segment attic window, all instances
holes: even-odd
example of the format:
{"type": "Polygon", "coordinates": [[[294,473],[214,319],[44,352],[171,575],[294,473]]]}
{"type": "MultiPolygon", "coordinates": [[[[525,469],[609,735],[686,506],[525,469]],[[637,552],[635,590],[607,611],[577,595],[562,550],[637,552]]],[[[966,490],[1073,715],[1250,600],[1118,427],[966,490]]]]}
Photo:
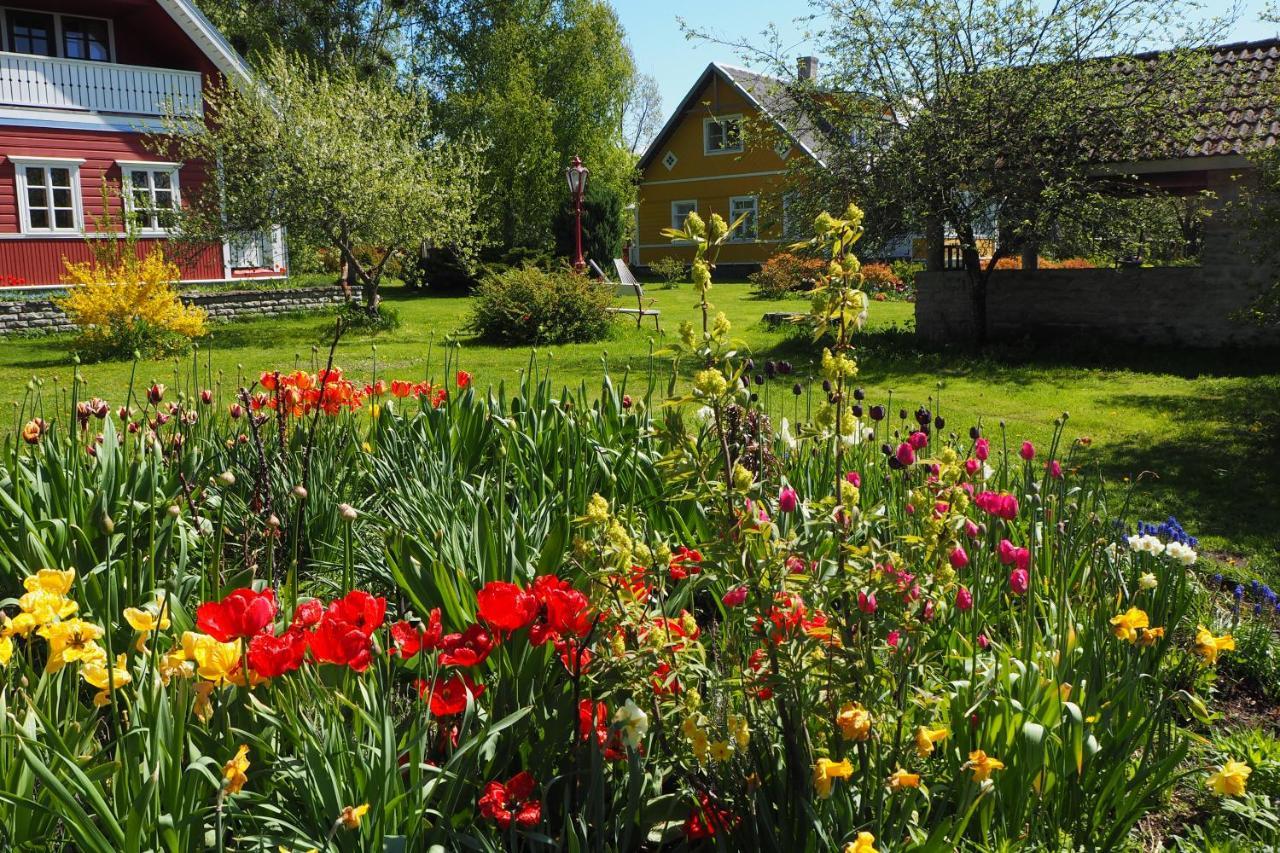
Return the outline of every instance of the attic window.
{"type": "Polygon", "coordinates": [[[742,126],[742,115],[708,118],[704,120],[704,153],[710,155],[714,154],[737,153],[743,151],[742,126]]]}
{"type": "Polygon", "coordinates": [[[673,151],[668,151],[662,161],[663,165],[670,171],[677,164],[678,160],[673,151]]]}

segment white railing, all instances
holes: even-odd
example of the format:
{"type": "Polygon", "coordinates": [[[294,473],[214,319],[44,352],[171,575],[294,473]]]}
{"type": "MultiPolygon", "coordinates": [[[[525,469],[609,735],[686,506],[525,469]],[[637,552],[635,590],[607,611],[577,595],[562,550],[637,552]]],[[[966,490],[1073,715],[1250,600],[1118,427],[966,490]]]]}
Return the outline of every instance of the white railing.
{"type": "Polygon", "coordinates": [[[202,115],[202,75],[194,72],[78,60],[41,57],[0,51],[0,105],[149,116],[164,115],[169,108],[179,115],[202,115]]]}

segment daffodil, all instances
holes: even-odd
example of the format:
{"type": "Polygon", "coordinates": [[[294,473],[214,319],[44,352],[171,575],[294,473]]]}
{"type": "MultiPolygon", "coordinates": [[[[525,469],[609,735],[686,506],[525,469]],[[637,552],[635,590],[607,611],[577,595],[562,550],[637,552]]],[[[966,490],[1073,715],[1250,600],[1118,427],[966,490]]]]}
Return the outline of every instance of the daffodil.
{"type": "Polygon", "coordinates": [[[223,773],[225,784],[224,788],[227,794],[232,795],[239,793],[247,781],[246,772],[250,765],[247,755],[249,749],[248,745],[241,744],[238,749],[236,755],[223,766],[223,773]]]}
{"type": "Polygon", "coordinates": [[[889,778],[888,782],[888,786],[891,790],[896,791],[906,788],[917,788],[920,786],[921,778],[919,774],[911,773],[899,767],[889,778]]]}
{"type": "Polygon", "coordinates": [[[831,797],[834,779],[846,779],[852,776],[853,770],[852,766],[848,759],[836,762],[824,757],[818,759],[814,767],[814,786],[819,797],[825,799],[831,797]]]}
{"type": "Polygon", "coordinates": [[[110,703],[110,691],[132,682],[132,677],[126,667],[126,656],[119,653],[113,667],[109,667],[105,655],[100,659],[84,662],[80,669],[81,678],[99,691],[94,698],[94,705],[101,707],[110,703]]]}
{"type": "Polygon", "coordinates": [[[982,750],[975,750],[969,753],[969,759],[962,769],[972,770],[974,781],[979,782],[987,781],[994,771],[1005,769],[1003,762],[998,759],[989,756],[982,750]]]}
{"type": "Polygon", "coordinates": [[[1145,647],[1153,646],[1157,642],[1165,636],[1165,627],[1154,627],[1139,630],[1138,644],[1145,647]]]}
{"type": "Polygon", "coordinates": [[[872,715],[861,704],[854,702],[846,702],[841,708],[836,718],[836,722],[841,731],[842,737],[846,740],[865,741],[869,738],[872,722],[872,715]]]}
{"type": "Polygon", "coordinates": [[[1207,778],[1207,786],[1215,795],[1239,797],[1245,795],[1247,780],[1252,771],[1251,767],[1244,763],[1234,760],[1229,760],[1207,778]]]}
{"type": "Polygon", "coordinates": [[[1125,612],[1110,619],[1114,636],[1133,644],[1137,641],[1139,630],[1149,627],[1149,617],[1144,611],[1135,607],[1131,607],[1125,612]]]}
{"type": "Polygon", "coordinates": [[[945,739],[949,735],[949,730],[945,728],[930,729],[921,725],[916,731],[915,740],[917,753],[922,759],[932,754],[935,744],[945,739]]]}
{"type": "Polygon", "coordinates": [[[369,809],[369,804],[365,803],[357,806],[347,806],[343,808],[339,818],[339,822],[344,829],[353,830],[359,828],[362,819],[369,809]]]}
{"type": "Polygon", "coordinates": [[[1211,664],[1216,664],[1220,652],[1226,650],[1235,650],[1235,643],[1233,637],[1229,634],[1219,637],[1214,635],[1202,625],[1198,626],[1195,644],[1195,650],[1211,664]]]}
{"type": "Polygon", "coordinates": [[[879,853],[877,848],[874,846],[875,838],[872,833],[863,831],[859,833],[854,841],[846,843],[841,853],[879,853]]]}

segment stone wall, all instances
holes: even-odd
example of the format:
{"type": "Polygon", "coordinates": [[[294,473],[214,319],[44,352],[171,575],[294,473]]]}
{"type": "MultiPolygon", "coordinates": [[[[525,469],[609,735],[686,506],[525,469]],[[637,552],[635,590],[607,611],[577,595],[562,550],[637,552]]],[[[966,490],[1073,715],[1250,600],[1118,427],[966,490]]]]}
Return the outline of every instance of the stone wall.
{"type": "MultiPolygon", "coordinates": [[[[1250,304],[1259,292],[1258,282],[1209,267],[1073,270],[998,271],[992,274],[988,288],[988,335],[991,340],[1056,337],[1108,343],[1133,343],[1146,345],[1211,347],[1277,345],[1276,334],[1231,316],[1250,304]]],[[[974,338],[969,285],[964,271],[917,273],[916,335],[931,343],[973,342],[974,338]]]]}
{"type": "MultiPolygon", "coordinates": [[[[299,311],[312,311],[339,304],[344,300],[342,289],[336,286],[331,288],[308,288],[243,290],[190,294],[181,295],[184,302],[201,307],[206,311],[210,320],[219,322],[247,316],[274,316],[299,311]]],[[[40,333],[70,331],[75,329],[51,299],[0,299],[0,336],[22,333],[40,333]]]]}

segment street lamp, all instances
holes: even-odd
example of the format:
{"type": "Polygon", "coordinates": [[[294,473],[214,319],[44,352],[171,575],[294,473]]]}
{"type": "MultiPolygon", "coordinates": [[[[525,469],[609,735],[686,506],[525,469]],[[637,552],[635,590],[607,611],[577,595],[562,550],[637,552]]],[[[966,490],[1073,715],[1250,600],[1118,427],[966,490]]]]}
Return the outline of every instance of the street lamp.
{"type": "Polygon", "coordinates": [[[570,165],[566,170],[566,177],[574,202],[576,224],[574,268],[578,273],[585,272],[586,262],[583,257],[582,244],[582,204],[589,177],[589,171],[582,163],[581,159],[575,155],[570,165]]]}

